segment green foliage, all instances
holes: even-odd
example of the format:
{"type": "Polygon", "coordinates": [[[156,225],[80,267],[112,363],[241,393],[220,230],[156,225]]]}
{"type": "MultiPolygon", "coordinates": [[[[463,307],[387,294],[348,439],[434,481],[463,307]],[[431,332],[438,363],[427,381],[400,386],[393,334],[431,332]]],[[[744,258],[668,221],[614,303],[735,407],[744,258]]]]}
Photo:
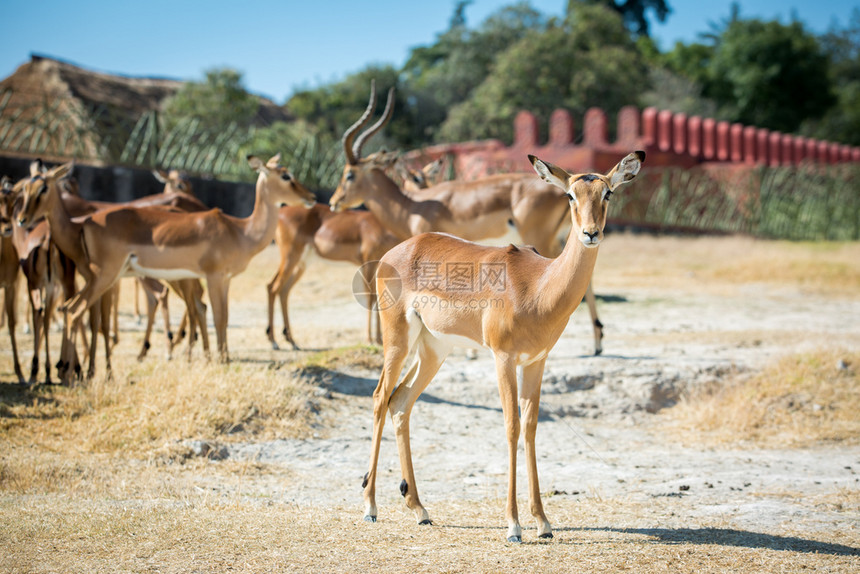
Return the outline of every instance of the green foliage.
{"type": "Polygon", "coordinates": [[[766,22],[753,19],[732,22],[721,36],[708,69],[709,75],[705,93],[731,112],[734,119],[742,123],[791,133],[796,130],[806,118],[821,117],[835,102],[830,85],[828,71],[829,63],[817,39],[806,31],[799,21],[785,26],[776,21],[766,22]]]}
{"type": "Polygon", "coordinates": [[[166,100],[163,107],[163,120],[168,129],[182,121],[196,119],[202,129],[210,129],[217,130],[232,123],[242,126],[251,124],[259,106],[257,98],[246,91],[241,82],[241,73],[235,70],[225,68],[205,71],[205,82],[188,82],[173,96],[166,100]]]}
{"type": "Polygon", "coordinates": [[[287,166],[300,182],[313,191],[332,190],[336,187],[343,170],[344,160],[340,142],[323,133],[300,122],[289,123],[278,122],[270,126],[256,130],[253,139],[248,143],[246,152],[265,158],[281,153],[281,164],[287,166]]]}
{"type": "Polygon", "coordinates": [[[860,8],[855,8],[850,19],[841,30],[836,24],[820,39],[831,63],[831,79],[837,102],[820,121],[806,120],[802,130],[805,135],[838,141],[851,145],[860,145],[860,8]]]}
{"type": "Polygon", "coordinates": [[[622,16],[627,27],[637,35],[647,37],[649,33],[649,23],[645,16],[646,11],[652,10],[660,23],[665,21],[671,10],[665,0],[625,0],[621,2],[613,0],[568,0],[568,14],[573,11],[576,4],[585,3],[603,5],[612,9],[622,16]]]}
{"type": "Polygon", "coordinates": [[[638,93],[645,82],[645,70],[634,43],[625,29],[619,15],[601,6],[577,5],[566,22],[553,24],[545,30],[530,30],[523,38],[499,55],[491,73],[475,91],[470,99],[453,108],[440,131],[440,138],[452,141],[492,137],[511,140],[513,118],[520,109],[528,109],[538,117],[541,125],[545,125],[554,108],[564,107],[580,115],[589,107],[598,105],[611,114],[631,102],[630,95],[638,93]]]}
{"type": "Polygon", "coordinates": [[[302,120],[322,134],[333,139],[339,139],[343,133],[363,112],[367,106],[371,81],[375,80],[378,97],[376,115],[380,114],[385,104],[388,88],[395,87],[397,94],[393,118],[384,131],[375,137],[372,145],[387,145],[391,140],[408,142],[411,137],[412,116],[404,104],[409,98],[409,91],[401,87],[397,70],[390,66],[370,66],[359,72],[351,75],[342,81],[313,90],[306,90],[296,93],[287,101],[286,106],[290,114],[302,120]]]}

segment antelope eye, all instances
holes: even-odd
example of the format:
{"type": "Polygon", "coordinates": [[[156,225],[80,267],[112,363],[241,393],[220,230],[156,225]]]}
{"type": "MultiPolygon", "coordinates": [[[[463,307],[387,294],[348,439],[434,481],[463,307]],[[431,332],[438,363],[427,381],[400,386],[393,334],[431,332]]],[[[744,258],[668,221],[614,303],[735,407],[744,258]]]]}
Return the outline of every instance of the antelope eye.
{"type": "Polygon", "coordinates": [[[346,181],[353,181],[355,178],[355,173],[351,171],[347,173],[345,177],[346,181]]]}
{"type": "Polygon", "coordinates": [[[290,181],[292,179],[291,174],[287,173],[283,173],[281,176],[282,180],[286,181],[290,181]]]}

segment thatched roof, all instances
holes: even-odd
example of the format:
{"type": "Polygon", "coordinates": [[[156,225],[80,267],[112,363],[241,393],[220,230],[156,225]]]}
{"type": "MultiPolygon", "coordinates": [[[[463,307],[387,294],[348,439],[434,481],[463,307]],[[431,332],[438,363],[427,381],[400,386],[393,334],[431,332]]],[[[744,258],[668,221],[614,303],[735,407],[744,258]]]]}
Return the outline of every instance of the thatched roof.
{"type": "MultiPolygon", "coordinates": [[[[50,57],[31,55],[31,60],[21,66],[11,75],[0,82],[0,113],[5,131],[0,130],[0,152],[25,153],[39,153],[46,156],[103,159],[124,142],[137,122],[145,113],[160,110],[167,98],[175,94],[183,85],[182,81],[159,78],[133,77],[96,72],[50,57]]],[[[282,108],[270,100],[259,96],[259,106],[255,120],[256,125],[268,125],[276,121],[289,121],[289,117],[282,108]]]]}

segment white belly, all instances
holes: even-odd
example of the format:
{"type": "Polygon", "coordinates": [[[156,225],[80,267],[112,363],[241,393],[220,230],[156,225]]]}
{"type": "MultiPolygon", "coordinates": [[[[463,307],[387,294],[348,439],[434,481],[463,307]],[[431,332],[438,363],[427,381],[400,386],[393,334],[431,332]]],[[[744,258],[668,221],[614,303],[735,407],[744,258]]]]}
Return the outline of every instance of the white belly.
{"type": "Polygon", "coordinates": [[[130,256],[127,267],[127,275],[142,276],[169,281],[176,280],[198,278],[203,278],[203,275],[194,272],[188,269],[176,268],[167,269],[149,268],[140,265],[136,256],[130,256]]]}

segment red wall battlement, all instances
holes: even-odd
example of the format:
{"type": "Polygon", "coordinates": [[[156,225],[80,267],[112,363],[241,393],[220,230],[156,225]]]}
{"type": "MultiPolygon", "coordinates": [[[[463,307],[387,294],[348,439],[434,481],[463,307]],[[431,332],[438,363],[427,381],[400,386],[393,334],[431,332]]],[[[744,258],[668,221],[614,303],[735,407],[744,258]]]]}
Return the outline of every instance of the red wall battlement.
{"type": "Polygon", "coordinates": [[[641,149],[647,152],[649,167],[690,167],[701,165],[723,164],[740,166],[769,165],[796,165],[805,161],[825,163],[860,162],[860,148],[780,133],[775,131],[651,108],[640,111],[632,105],[622,109],[617,116],[615,140],[610,142],[608,115],[600,108],[591,108],[585,113],[581,137],[577,132],[575,120],[567,110],[558,109],[551,115],[547,141],[541,144],[539,123],[532,113],[521,110],[514,120],[514,141],[510,147],[497,140],[489,140],[432,146],[406,154],[405,159],[416,164],[445,156],[451,161],[458,178],[473,179],[489,173],[531,170],[526,154],[533,154],[572,171],[606,171],[628,152],[641,149]]]}

